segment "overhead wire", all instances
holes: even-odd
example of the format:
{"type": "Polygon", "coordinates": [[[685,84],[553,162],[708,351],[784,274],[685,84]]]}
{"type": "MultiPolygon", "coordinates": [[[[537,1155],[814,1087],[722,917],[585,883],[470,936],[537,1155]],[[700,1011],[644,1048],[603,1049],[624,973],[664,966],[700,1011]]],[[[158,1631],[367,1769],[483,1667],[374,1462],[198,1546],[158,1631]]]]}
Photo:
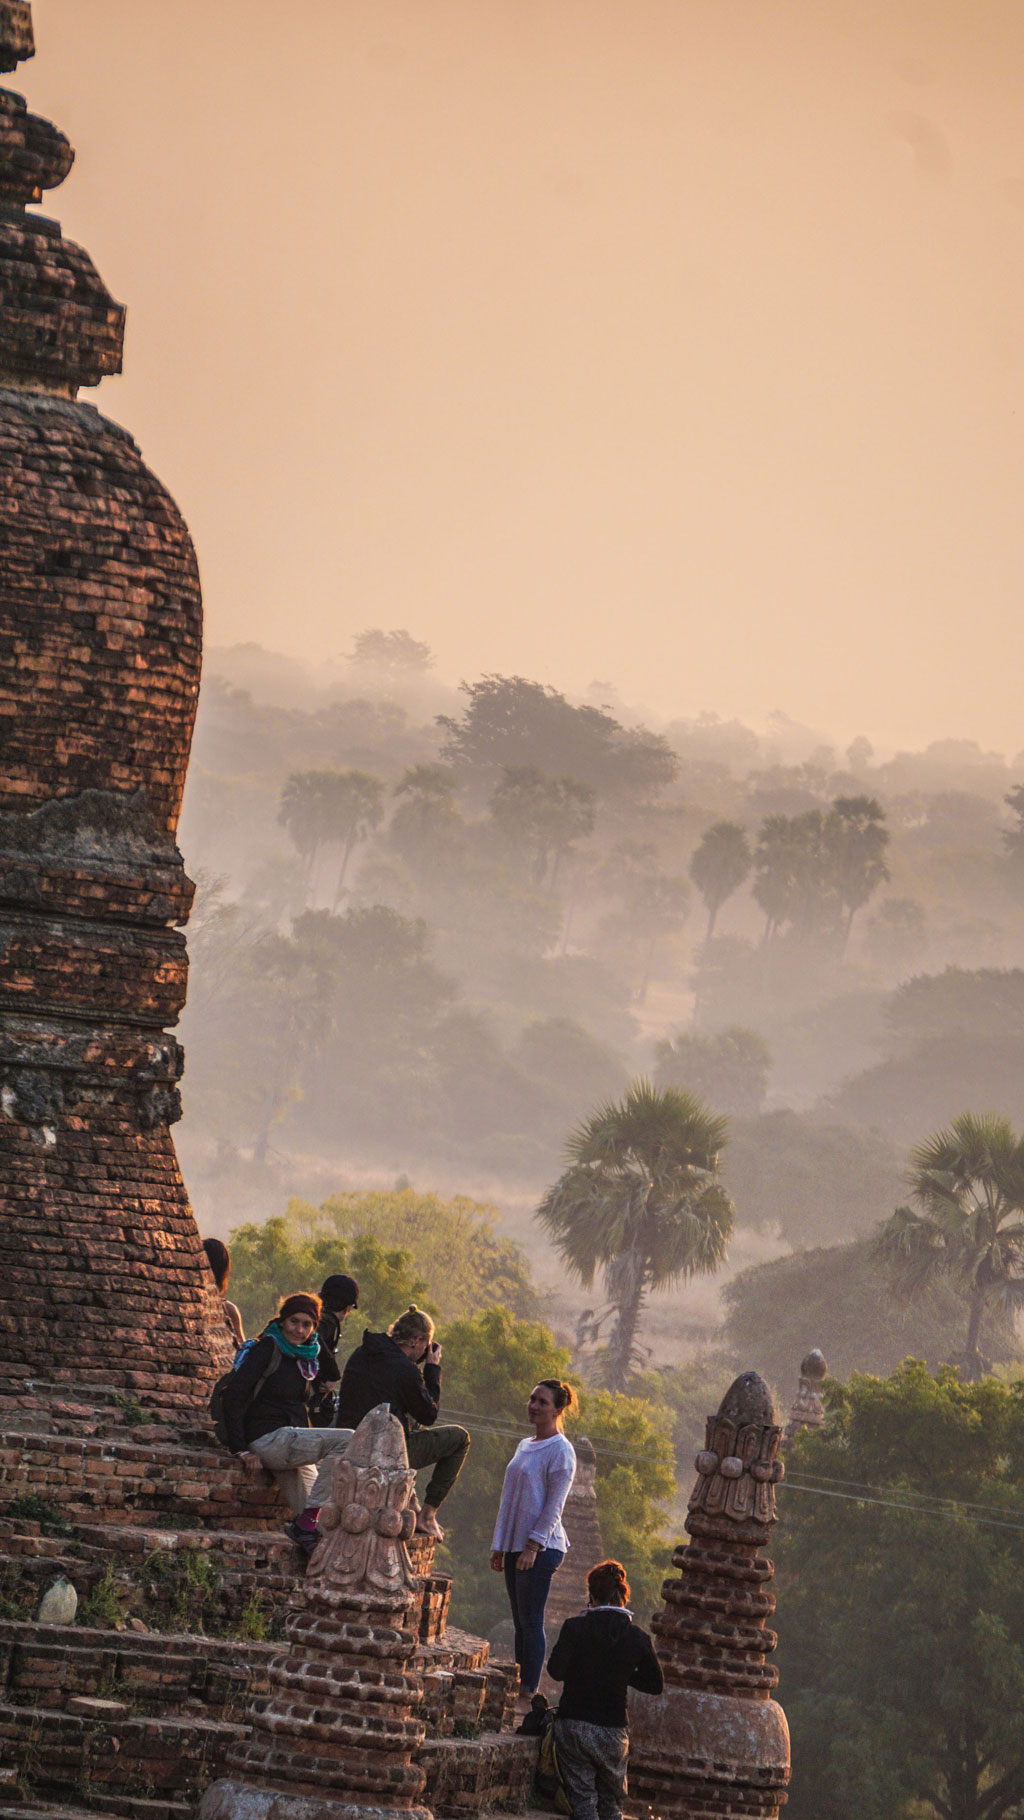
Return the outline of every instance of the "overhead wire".
{"type": "MultiPolygon", "coordinates": [[[[853,1503],[897,1510],[907,1514],[951,1518],[976,1524],[1024,1533],[1024,1510],[1005,1511],[996,1506],[940,1495],[899,1489],[900,1496],[890,1495],[899,1488],[878,1486],[807,1472],[787,1470],[785,1478],[779,1481],[776,1488],[853,1503]],[[816,1480],[814,1484],[801,1483],[808,1479],[816,1480]]],[[[457,1420],[473,1424],[475,1431],[493,1438],[524,1439],[522,1429],[491,1415],[451,1408],[445,1412],[457,1420]]],[[[614,1448],[602,1444],[594,1448],[599,1458],[626,1464],[665,1464],[664,1458],[635,1449],[614,1448]]]]}

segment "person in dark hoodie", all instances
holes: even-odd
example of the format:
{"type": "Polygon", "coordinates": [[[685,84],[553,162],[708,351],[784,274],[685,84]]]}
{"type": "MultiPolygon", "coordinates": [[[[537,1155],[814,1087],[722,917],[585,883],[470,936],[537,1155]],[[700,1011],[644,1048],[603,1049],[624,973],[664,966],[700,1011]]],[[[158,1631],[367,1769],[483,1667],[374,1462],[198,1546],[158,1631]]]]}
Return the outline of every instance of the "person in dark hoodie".
{"type": "Polygon", "coordinates": [[[359,1304],[359,1285],[350,1275],[337,1273],[326,1278],[320,1290],[321,1312],[316,1334],[319,1344],[318,1375],[315,1391],[310,1406],[310,1421],[314,1427],[327,1428],[334,1426],[341,1372],[336,1355],[343,1325],[347,1317],[359,1304]]]}
{"type": "Polygon", "coordinates": [[[416,1470],[429,1465],[434,1467],[417,1520],[417,1531],[441,1539],[444,1533],[437,1521],[437,1509],[454,1486],[471,1442],[467,1430],[457,1425],[437,1426],[441,1386],[441,1346],[434,1339],[434,1326],[430,1317],[412,1304],[384,1333],[364,1332],[362,1344],[349,1357],[342,1376],[336,1421],[343,1427],[354,1430],[369,1411],[381,1403],[387,1403],[405,1431],[409,1464],[416,1470]]]}
{"type": "Polygon", "coordinates": [[[649,1635],[634,1622],[627,1608],[630,1590],[623,1564],[609,1559],[591,1569],[587,1577],[589,1602],[588,1611],[565,1621],[548,1662],[548,1675],[564,1684],[555,1721],[555,1741],[559,1770],[571,1806],[572,1820],[620,1820],[628,1760],[627,1689],[658,1696],[664,1687],[662,1670],[649,1635]]]}

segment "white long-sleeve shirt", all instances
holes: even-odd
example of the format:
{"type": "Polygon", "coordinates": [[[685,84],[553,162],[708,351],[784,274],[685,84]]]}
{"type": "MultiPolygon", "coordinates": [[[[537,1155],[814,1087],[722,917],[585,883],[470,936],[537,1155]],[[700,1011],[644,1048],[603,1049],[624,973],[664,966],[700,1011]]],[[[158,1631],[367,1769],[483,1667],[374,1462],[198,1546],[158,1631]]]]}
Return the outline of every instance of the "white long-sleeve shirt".
{"type": "Polygon", "coordinates": [[[532,1540],[542,1548],[552,1547],[566,1552],[569,1543],[562,1521],[562,1510],[576,1472],[576,1454],[571,1444],[561,1432],[543,1440],[523,1439],[506,1468],[492,1546],[494,1551],[519,1552],[532,1540]]]}

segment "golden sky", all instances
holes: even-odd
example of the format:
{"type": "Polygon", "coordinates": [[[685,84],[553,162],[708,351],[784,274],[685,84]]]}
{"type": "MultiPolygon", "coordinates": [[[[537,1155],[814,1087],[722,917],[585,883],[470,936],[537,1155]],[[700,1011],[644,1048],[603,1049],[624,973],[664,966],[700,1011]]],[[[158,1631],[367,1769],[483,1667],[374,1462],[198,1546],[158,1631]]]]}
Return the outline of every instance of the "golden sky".
{"type": "Polygon", "coordinates": [[[343,650],[364,625],[403,626],[431,643],[447,677],[512,670],[577,691],[599,677],[662,716],[710,709],[760,722],[775,707],[844,739],[862,731],[884,746],[961,735],[1012,753],[1024,746],[1021,496],[1024,263],[1024,7],[1019,0],[188,0],[35,0],[38,57],[10,81],[72,137],[79,164],[49,206],[129,308],[125,377],[86,395],[130,428],[185,510],[200,553],[211,643],[251,639],[318,660],[343,650]]]}

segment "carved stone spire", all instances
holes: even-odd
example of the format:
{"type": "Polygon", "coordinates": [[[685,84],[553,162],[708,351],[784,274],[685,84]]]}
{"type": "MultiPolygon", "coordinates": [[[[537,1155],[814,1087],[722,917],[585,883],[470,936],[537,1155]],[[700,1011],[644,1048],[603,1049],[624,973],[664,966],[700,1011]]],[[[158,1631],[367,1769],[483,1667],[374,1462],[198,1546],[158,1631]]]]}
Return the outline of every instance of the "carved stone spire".
{"type": "MultiPolygon", "coordinates": [[[[231,1357],[226,1330],[170,1142],[168,1123],[179,1115],[180,1048],[168,1032],[184,1002],[187,963],[182,933],[193,895],[174,839],[197,700],[201,645],[201,604],[195,553],[181,516],[125,431],[75,399],[78,389],[120,369],[124,318],[84,252],[30,206],[68,174],[74,153],[63,135],[7,90],[0,91],[0,896],[0,1177],[4,1185],[0,1264],[6,1292],[0,1322],[0,1377],[20,1373],[120,1385],[186,1404],[231,1357]],[[74,1314],[73,1345],[53,1347],[54,1310],[74,1314]]],[[[0,0],[0,67],[10,69],[33,52],[30,8],[20,0],[0,0]]]]}
{"type": "Polygon", "coordinates": [[[692,1540],[672,1555],[679,1577],[665,1581],[662,1606],[651,1624],[667,1683],[661,1697],[631,1700],[630,1793],[645,1814],[685,1817],[740,1816],[776,1820],[789,1777],[789,1739],[784,1713],[769,1696],[779,1677],[767,1660],[777,1642],[765,1623],[775,1609],[772,1562],[761,1554],[776,1518],[774,1486],[784,1473],[777,1455],[781,1436],[767,1388],[757,1374],[749,1371],[733,1382],[716,1415],[708,1419],[705,1446],[696,1459],[697,1476],[685,1527],[692,1540]]]}
{"type": "Polygon", "coordinates": [[[410,1760],[423,1741],[425,1728],[413,1715],[422,1698],[422,1679],[408,1666],[418,1642],[405,1620],[414,1600],[415,1580],[406,1545],[416,1525],[409,1503],[414,1486],[400,1422],[382,1405],[367,1414],[335,1468],[331,1496],[319,1515],[322,1535],[286,1626],[287,1648],[270,1666],[271,1696],[252,1711],[252,1736],[229,1757],[229,1776],[211,1785],[199,1807],[197,1820],[370,1820],[382,1810],[401,1809],[413,1820],[430,1820],[429,1809],[412,1805],[423,1790],[426,1774],[410,1760]]]}
{"type": "Polygon", "coordinates": [[[814,1348],[801,1360],[797,1396],[792,1406],[784,1440],[789,1441],[803,1428],[817,1429],[821,1427],[825,1418],[823,1391],[823,1383],[828,1371],[827,1362],[819,1349],[814,1348]]]}

